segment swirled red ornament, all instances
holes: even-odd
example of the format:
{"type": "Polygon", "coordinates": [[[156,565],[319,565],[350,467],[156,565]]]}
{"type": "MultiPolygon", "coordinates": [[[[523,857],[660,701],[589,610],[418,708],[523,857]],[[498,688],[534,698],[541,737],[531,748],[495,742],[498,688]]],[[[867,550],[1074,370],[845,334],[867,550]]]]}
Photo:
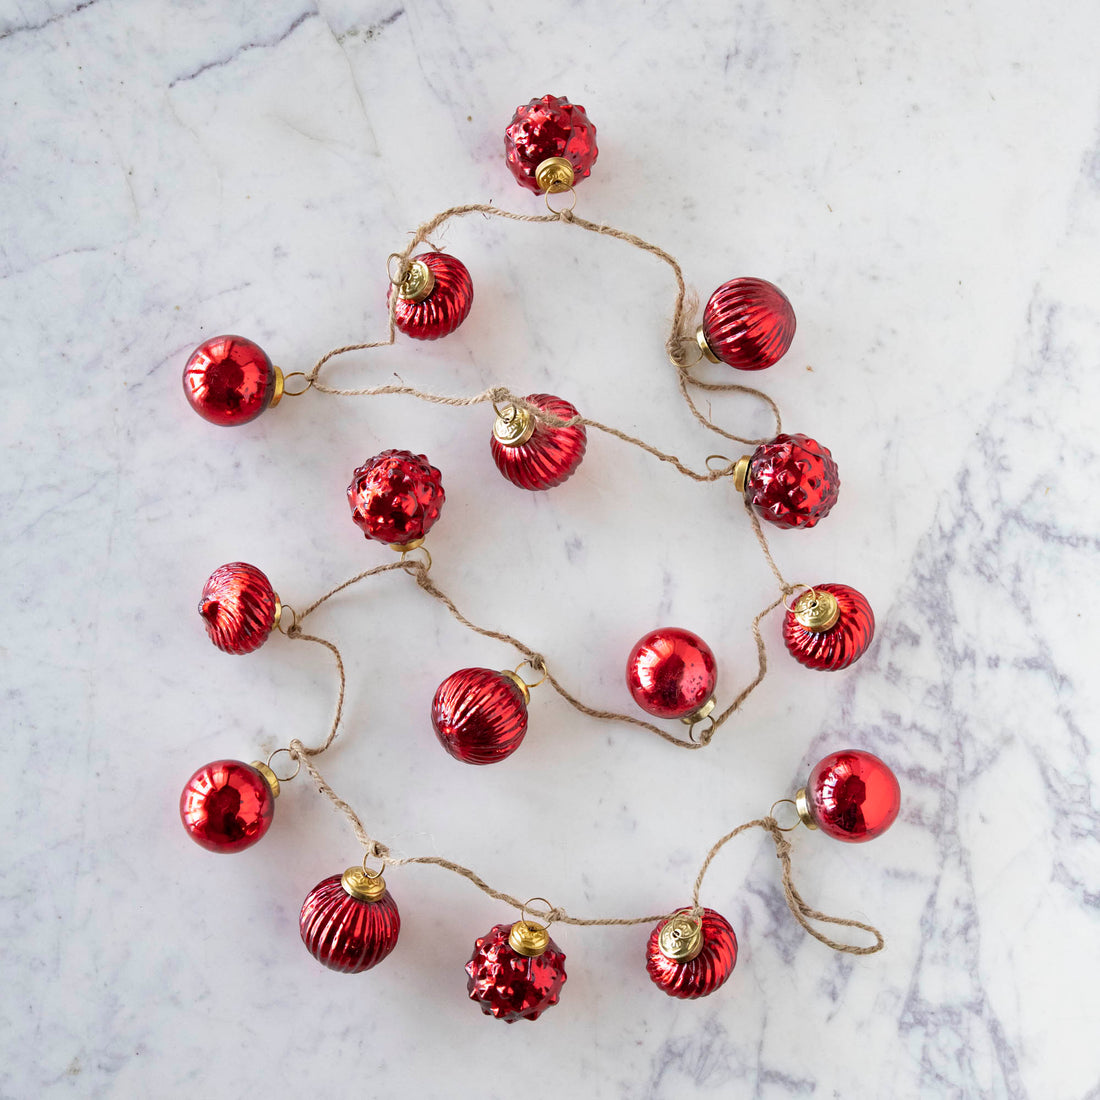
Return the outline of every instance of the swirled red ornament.
{"type": "Polygon", "coordinates": [[[355,470],[347,494],[353,521],[367,537],[401,549],[420,542],[438,519],[445,499],[440,471],[430,464],[425,456],[402,450],[391,449],[380,453],[355,470]]]}
{"type": "Polygon", "coordinates": [[[394,315],[395,325],[404,334],[414,339],[435,340],[450,334],[466,319],[472,306],[473,288],[469,272],[462,262],[448,254],[432,251],[413,256],[409,273],[399,286],[390,288],[390,295],[397,294],[398,298],[394,315]]]}
{"type": "Polygon", "coordinates": [[[681,910],[668,920],[662,921],[651,932],[646,949],[646,968],[651,979],[665,994],[682,999],[693,999],[707,996],[727,981],[735,967],[737,956],[737,940],[733,929],[727,920],[715,911],[706,908],[702,910],[699,934],[702,942],[695,954],[683,960],[672,957],[662,949],[662,933],[670,922],[680,915],[691,914],[691,909],[681,910]]]}
{"type": "Polygon", "coordinates": [[[505,759],[517,749],[526,735],[528,691],[516,674],[484,668],[467,668],[454,673],[441,683],[433,699],[431,717],[433,728],[442,746],[456,759],[469,764],[486,765],[505,759]]]}
{"type": "Polygon", "coordinates": [[[497,924],[484,936],[477,939],[470,959],[465,967],[468,978],[467,988],[470,999],[479,1004],[483,1013],[511,1023],[520,1019],[535,1020],[548,1008],[557,1003],[566,977],[564,967],[565,955],[552,939],[547,938],[546,947],[534,958],[518,952],[509,943],[514,925],[497,924]]]}
{"type": "Polygon", "coordinates": [[[900,786],[894,773],[880,758],[864,750],[844,750],[830,754],[814,765],[805,788],[795,796],[799,814],[805,823],[845,842],[866,842],[880,835],[895,821],[900,809],[900,786]]]}
{"type": "Polygon", "coordinates": [[[352,867],[342,875],[329,876],[313,888],[305,898],[300,913],[300,934],[303,942],[314,958],[328,968],[341,973],[358,973],[371,969],[385,959],[396,947],[400,929],[400,916],[395,902],[380,877],[368,878],[360,868],[352,867]]]}
{"type": "Polygon", "coordinates": [[[581,105],[570,103],[567,98],[544,95],[516,108],[514,115],[505,132],[505,149],[507,166],[520,186],[537,194],[549,188],[539,178],[537,169],[547,161],[557,157],[567,161],[571,170],[566,188],[588,177],[597,158],[596,130],[581,105]]]}
{"type": "MultiPolygon", "coordinates": [[[[491,438],[491,454],[498,469],[513,485],[533,491],[546,490],[561,484],[576,471],[586,452],[587,436],[584,424],[558,427],[545,424],[525,409],[509,405],[498,415],[491,438]]],[[[569,402],[549,394],[532,394],[526,397],[527,402],[564,421],[579,415],[577,409],[569,402]]]]}
{"type": "Polygon", "coordinates": [[[783,640],[790,654],[806,667],[817,670],[834,671],[847,668],[865,652],[874,637],[875,621],[872,607],[861,593],[846,585],[831,583],[816,585],[797,600],[792,608],[788,609],[783,622],[783,640]],[[821,604],[827,604],[832,625],[816,624],[813,618],[821,614],[821,604]]]}
{"type": "Polygon", "coordinates": [[[238,655],[250,653],[259,648],[267,639],[276,622],[280,604],[266,575],[255,566],[242,562],[232,562],[217,568],[206,582],[198,608],[210,639],[216,647],[225,652],[238,655]]]}
{"type": "Polygon", "coordinates": [[[790,302],[780,289],[765,280],[754,278],[738,278],[725,283],[716,290],[705,307],[702,324],[697,333],[697,340],[705,356],[715,363],[720,361],[737,369],[751,371],[764,369],[776,363],[788,350],[795,334],[796,324],[795,315],[790,302]]]}
{"type": "Polygon", "coordinates": [[[644,636],[633,648],[628,658],[626,669],[627,686],[636,703],[648,713],[660,718],[690,720],[704,717],[712,709],[717,676],[716,660],[711,649],[698,635],[681,628],[660,628],[644,636]]]}
{"type": "Polygon", "coordinates": [[[189,836],[202,847],[215,853],[235,853],[250,847],[263,837],[272,823],[278,782],[270,772],[265,776],[259,768],[267,766],[229,759],[222,759],[207,764],[195,771],[183,788],[179,804],[181,820],[189,836]]]}
{"type": "Polygon", "coordinates": [[[235,335],[220,335],[204,341],[190,355],[183,369],[183,390],[192,408],[209,422],[224,426],[233,426],[247,423],[278,402],[282,395],[282,374],[261,347],[246,338],[235,335]]]}
{"type": "Polygon", "coordinates": [[[839,471],[828,449],[810,437],[799,434],[782,434],[756,448],[749,460],[745,486],[745,498],[760,518],[781,527],[792,528],[811,528],[827,515],[837,501],[840,484],[839,471]]]}

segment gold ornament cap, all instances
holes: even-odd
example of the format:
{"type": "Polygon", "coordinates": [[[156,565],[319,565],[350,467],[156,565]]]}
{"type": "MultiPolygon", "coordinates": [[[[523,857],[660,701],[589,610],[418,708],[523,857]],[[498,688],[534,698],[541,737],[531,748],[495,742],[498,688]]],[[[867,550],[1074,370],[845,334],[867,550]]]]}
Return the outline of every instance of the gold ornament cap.
{"type": "Polygon", "coordinates": [[[736,490],[740,493],[744,494],[746,487],[749,468],[751,461],[751,456],[747,455],[743,455],[735,462],[732,474],[736,490]]]}
{"type": "Polygon", "coordinates": [[[711,348],[706,338],[703,327],[701,325],[697,328],[696,335],[696,340],[704,357],[709,361],[713,363],[717,363],[721,361],[711,348]]]}
{"type": "Polygon", "coordinates": [[[507,670],[500,670],[500,675],[512,682],[519,690],[526,704],[530,704],[530,688],[520,676],[515,671],[507,670]]]}
{"type": "Polygon", "coordinates": [[[794,802],[800,821],[809,829],[816,830],[818,827],[812,815],[812,813],[807,795],[806,789],[802,788],[796,794],[794,802]]]}
{"type": "Polygon", "coordinates": [[[527,410],[509,403],[499,412],[493,427],[493,437],[504,446],[515,447],[528,442],[534,433],[536,426],[536,418],[527,410]]]}
{"type": "Polygon", "coordinates": [[[573,185],[575,178],[574,170],[570,161],[561,157],[551,157],[540,162],[535,171],[535,178],[538,185],[543,192],[556,193],[569,190],[573,185]]]}
{"type": "Polygon", "coordinates": [[[423,301],[431,294],[435,284],[435,277],[428,265],[423,260],[414,260],[399,284],[398,293],[401,298],[416,303],[423,301]]]}
{"type": "Polygon", "coordinates": [[[677,962],[684,963],[691,961],[699,955],[704,945],[704,941],[701,918],[686,912],[674,914],[663,926],[658,935],[658,947],[666,957],[677,962]]]}
{"type": "Polygon", "coordinates": [[[692,713],[681,718],[683,724],[692,725],[703,720],[710,715],[715,708],[716,704],[716,697],[713,696],[692,713]]]}
{"type": "Polygon", "coordinates": [[[261,761],[252,761],[250,765],[259,772],[269,787],[274,798],[278,798],[280,793],[280,781],[270,767],[265,763],[261,761]]]}
{"type": "Polygon", "coordinates": [[[278,405],[284,395],[285,381],[285,377],[283,371],[277,366],[273,366],[274,378],[274,384],[273,393],[270,401],[268,407],[273,408],[278,405]]]}
{"type": "Polygon", "coordinates": [[[422,537],[405,543],[388,543],[389,548],[401,553],[408,552],[420,548],[426,540],[422,537]]]}
{"type": "Polygon", "coordinates": [[[532,958],[541,955],[549,947],[550,939],[547,928],[533,921],[521,919],[512,925],[509,935],[509,945],[517,954],[532,958]]]}
{"type": "Polygon", "coordinates": [[[359,865],[348,868],[343,874],[341,880],[341,885],[347,894],[359,901],[371,902],[379,900],[386,892],[386,884],[381,874],[377,872],[369,872],[359,865]]]}
{"type": "Polygon", "coordinates": [[[823,633],[835,626],[840,616],[839,602],[833,594],[823,590],[811,589],[801,595],[792,608],[792,613],[801,626],[814,633],[823,633]]]}

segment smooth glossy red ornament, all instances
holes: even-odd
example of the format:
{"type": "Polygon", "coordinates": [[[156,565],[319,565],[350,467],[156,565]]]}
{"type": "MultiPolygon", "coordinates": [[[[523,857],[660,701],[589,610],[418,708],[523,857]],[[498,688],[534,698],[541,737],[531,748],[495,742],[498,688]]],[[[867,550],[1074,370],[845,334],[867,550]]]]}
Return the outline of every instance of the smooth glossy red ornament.
{"type": "Polygon", "coordinates": [[[810,528],[827,515],[837,501],[840,484],[839,471],[828,449],[810,437],[799,434],[782,434],[756,448],[749,460],[744,487],[745,497],[760,518],[781,527],[792,528],[810,528]]]}
{"type": "Polygon", "coordinates": [[[367,875],[361,867],[352,867],[343,873],[325,879],[312,889],[305,899],[300,912],[300,933],[302,941],[313,956],[326,967],[340,973],[358,973],[371,969],[388,956],[396,946],[400,929],[400,919],[397,906],[380,876],[367,875]]]}
{"type": "Polygon", "coordinates": [[[627,686],[636,703],[649,714],[662,718],[695,721],[705,717],[713,707],[717,673],[715,658],[709,646],[696,634],[681,628],[661,628],[646,635],[633,647],[626,665],[627,686]]]}
{"type": "Polygon", "coordinates": [[[863,842],[873,839],[890,827],[900,811],[900,788],[896,776],[880,758],[865,750],[846,750],[830,754],[815,765],[804,789],[798,792],[795,802],[800,816],[809,827],[816,827],[836,839],[848,842],[863,842]]]}
{"type": "Polygon", "coordinates": [[[506,161],[511,172],[521,186],[537,194],[547,190],[566,189],[588,176],[597,158],[596,130],[582,106],[570,103],[567,98],[545,95],[517,108],[505,134],[506,161]],[[556,157],[567,162],[570,169],[564,177],[546,176],[545,171],[540,181],[539,167],[556,157]]]}
{"type": "Polygon", "coordinates": [[[218,425],[233,426],[249,422],[282,399],[283,375],[260,346],[238,335],[221,335],[206,340],[191,353],[183,370],[183,388],[189,403],[204,419],[218,425]]]}
{"type": "Polygon", "coordinates": [[[783,640],[790,653],[802,664],[811,669],[833,671],[847,668],[865,652],[874,636],[875,620],[871,606],[863,595],[849,586],[834,583],[817,585],[801,595],[787,611],[783,623],[783,640]]]}
{"type": "Polygon", "coordinates": [[[209,638],[217,648],[225,652],[238,655],[253,652],[265,642],[277,621],[281,605],[266,575],[256,567],[244,562],[233,562],[219,567],[210,576],[204,587],[198,610],[204,621],[209,638]]]}
{"type": "Polygon", "coordinates": [[[753,278],[738,278],[725,283],[714,292],[704,310],[703,323],[697,331],[697,340],[704,355],[713,362],[722,362],[740,370],[760,370],[772,366],[787,352],[795,334],[796,322],[794,312],[790,302],[779,288],[764,280],[753,278]]]}
{"type": "Polygon", "coordinates": [[[180,816],[188,835],[201,846],[215,853],[232,853],[244,850],[259,841],[271,825],[279,783],[269,771],[266,777],[259,769],[265,765],[249,764],[238,760],[222,759],[205,765],[197,770],[186,783],[180,798],[180,816]]]}
{"type": "Polygon", "coordinates": [[[527,730],[528,689],[515,673],[484,668],[467,668],[454,673],[441,683],[434,696],[431,713],[432,724],[441,745],[456,759],[469,764],[482,765],[494,763],[511,755],[523,741],[527,730]]]}
{"type": "Polygon", "coordinates": [[[453,256],[432,250],[412,257],[409,270],[398,287],[391,287],[390,295],[397,294],[398,298],[394,316],[396,326],[402,333],[415,339],[434,340],[450,334],[466,319],[472,306],[473,288],[469,272],[463,263],[453,256]]]}
{"type": "Polygon", "coordinates": [[[690,908],[685,908],[656,926],[651,933],[646,948],[646,968],[651,979],[665,994],[682,999],[693,999],[706,996],[725,983],[733,971],[737,957],[737,940],[733,929],[727,920],[715,911],[705,908],[699,918],[692,918],[690,908]]]}
{"type": "MultiPolygon", "coordinates": [[[[546,490],[561,484],[575,472],[585,455],[587,440],[585,426],[580,423],[565,428],[546,425],[525,409],[508,404],[497,417],[491,437],[492,457],[499,471],[513,484],[528,490],[546,490]]],[[[530,394],[525,399],[540,409],[562,420],[568,420],[578,415],[577,409],[568,401],[546,394],[530,394]]]]}
{"type": "Polygon", "coordinates": [[[347,494],[353,520],[367,538],[383,542],[396,549],[403,549],[420,543],[439,517],[445,498],[440,471],[431,465],[424,455],[416,455],[408,451],[391,449],[380,453],[355,470],[347,494]]]}
{"type": "Polygon", "coordinates": [[[500,924],[476,940],[472,955],[465,967],[468,978],[467,988],[470,998],[479,1004],[483,1013],[511,1023],[520,1019],[535,1020],[548,1008],[558,1002],[561,989],[566,979],[564,967],[565,955],[551,938],[546,937],[546,947],[533,957],[520,953],[512,946],[514,925],[500,924]]]}

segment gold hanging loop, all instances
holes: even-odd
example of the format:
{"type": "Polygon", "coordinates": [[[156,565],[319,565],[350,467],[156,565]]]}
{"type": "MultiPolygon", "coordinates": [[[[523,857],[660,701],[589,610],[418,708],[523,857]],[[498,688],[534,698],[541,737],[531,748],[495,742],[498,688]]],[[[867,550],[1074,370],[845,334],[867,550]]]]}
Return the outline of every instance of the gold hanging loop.
{"type": "MultiPolygon", "coordinates": [[[[293,779],[299,774],[301,767],[301,758],[295,758],[296,765],[294,771],[289,775],[285,777],[280,777],[276,776],[280,783],[287,782],[293,779]]],[[[283,747],[275,750],[269,755],[267,762],[268,768],[271,768],[273,759],[282,752],[292,756],[293,755],[288,748],[283,747]]]]}

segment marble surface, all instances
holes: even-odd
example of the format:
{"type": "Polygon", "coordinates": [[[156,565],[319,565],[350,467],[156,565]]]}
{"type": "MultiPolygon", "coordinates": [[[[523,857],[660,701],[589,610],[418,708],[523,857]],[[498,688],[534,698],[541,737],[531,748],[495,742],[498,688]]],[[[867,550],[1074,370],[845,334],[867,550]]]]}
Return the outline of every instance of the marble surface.
{"type": "MultiPolygon", "coordinates": [[[[0,495],[5,585],[2,1004],[0,1095],[540,1097],[1098,1097],[1100,1011],[1100,853],[1096,575],[1100,554],[1095,413],[1100,397],[1100,82],[1096,4],[735,1],[731,4],[265,3],[10,0],[0,7],[0,308],[6,377],[0,495]],[[306,370],[328,347],[383,335],[386,256],[435,211],[469,200],[539,212],[504,169],[499,138],[516,104],[551,90],[585,104],[599,131],[600,157],[577,211],[653,240],[675,254],[700,294],[737,274],[773,279],[795,302],[799,332],[785,361],[758,377],[789,425],[829,444],[845,479],[840,504],[815,531],[774,535],[774,556],[791,579],[852,583],[872,600],[880,624],[873,650],[845,674],[815,675],[789,660],[769,619],[770,676],[706,752],[687,754],[644,733],[583,718],[540,688],[523,750],[497,768],[462,768],[438,749],[425,717],[435,684],[459,666],[514,664],[507,647],[471,635],[397,574],[363,584],[317,611],[310,627],[342,646],[349,672],[345,730],[320,765],[333,785],[397,853],[447,855],[516,895],[545,895],[576,916],[638,915],[682,904],[710,842],[797,788],[818,756],[849,744],[879,752],[900,774],[904,812],[884,838],[851,848],[803,831],[793,837],[796,881],[812,905],[880,926],[888,949],[872,957],[838,956],[804,934],[785,910],[767,837],[742,836],[713,865],[703,897],[738,929],[742,954],[727,986],[695,1004],[664,998],[645,977],[642,930],[556,928],[570,974],[560,1004],[532,1026],[486,1020],[466,998],[463,966],[474,938],[511,912],[432,866],[390,873],[404,921],[398,950],[378,969],[354,978],[322,971],[298,943],[297,907],[314,883],[358,859],[354,835],[304,779],[288,783],[263,844],[231,859],[211,856],[185,839],[175,808],[183,779],[208,758],[253,757],[326,730],[336,683],[327,653],[280,638],[239,660],[212,649],[193,610],[206,575],[224,560],[256,562],[298,606],[389,554],[358,536],[342,499],[351,467],[388,446],[424,451],[443,469],[449,500],[431,539],[435,578],[473,619],[522,636],[592,705],[629,708],[620,666],[634,639],[661,622],[690,626],[713,644],[727,697],[753,673],[752,618],[775,588],[728,484],[697,485],[612,439],[594,438],[578,475],[551,494],[526,495],[499,479],[488,458],[489,412],[308,394],[235,431],[205,425],[183,402],[178,375],[189,348],[218,331],[248,334],[288,370],[306,370]]],[[[398,379],[443,393],[472,393],[495,382],[553,393],[698,465],[721,445],[687,415],[661,347],[674,292],[666,267],[617,242],[563,228],[470,218],[437,235],[473,272],[472,316],[450,339],[345,357],[329,376],[349,388],[398,379]]],[[[769,422],[748,400],[715,397],[716,419],[754,435],[769,422]]]]}

